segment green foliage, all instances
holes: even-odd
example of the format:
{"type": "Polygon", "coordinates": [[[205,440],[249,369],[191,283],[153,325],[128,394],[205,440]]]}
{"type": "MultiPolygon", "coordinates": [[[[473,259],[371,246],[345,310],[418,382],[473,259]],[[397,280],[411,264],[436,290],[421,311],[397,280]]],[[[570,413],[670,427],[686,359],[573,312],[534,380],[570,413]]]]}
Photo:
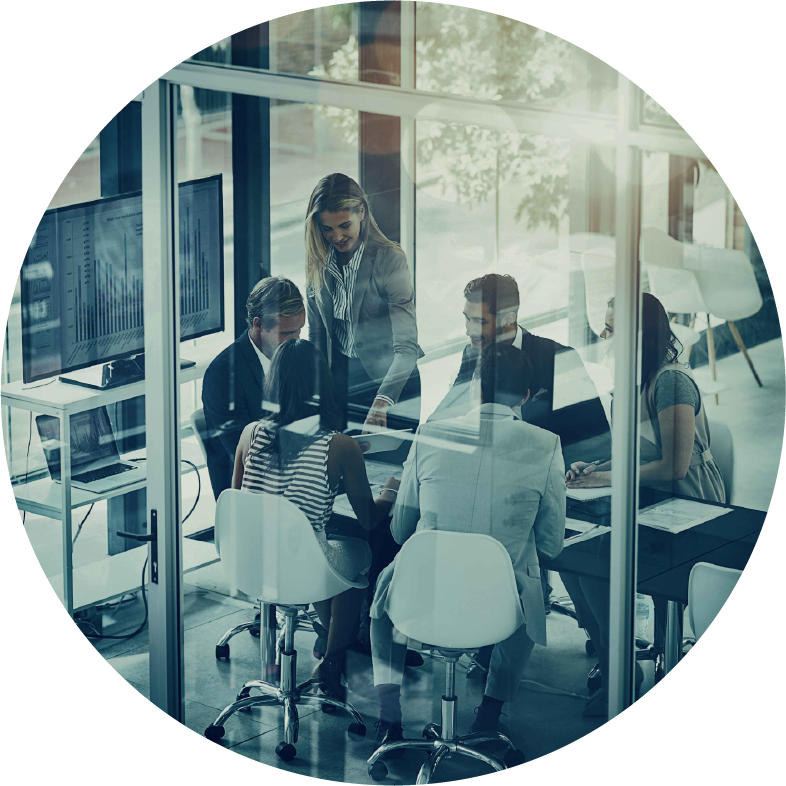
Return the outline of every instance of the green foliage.
{"type": "MultiPolygon", "coordinates": [[[[420,91],[460,95],[495,101],[537,102],[538,106],[552,106],[583,87],[576,82],[574,63],[577,51],[563,40],[524,24],[475,9],[431,3],[417,4],[417,87],[420,91]]],[[[474,204],[494,197],[497,184],[497,166],[503,183],[515,178],[525,194],[515,211],[516,221],[525,219],[528,229],[543,225],[556,229],[566,210],[568,197],[568,166],[570,147],[566,140],[479,128],[469,125],[422,122],[418,123],[417,158],[419,169],[438,173],[440,189],[460,201],[474,204]]],[[[310,74],[339,81],[355,81],[358,77],[358,45],[354,35],[329,60],[327,68],[320,65],[310,74]]],[[[319,109],[332,124],[339,127],[347,143],[357,142],[357,115],[354,111],[325,107],[319,109]]]]}

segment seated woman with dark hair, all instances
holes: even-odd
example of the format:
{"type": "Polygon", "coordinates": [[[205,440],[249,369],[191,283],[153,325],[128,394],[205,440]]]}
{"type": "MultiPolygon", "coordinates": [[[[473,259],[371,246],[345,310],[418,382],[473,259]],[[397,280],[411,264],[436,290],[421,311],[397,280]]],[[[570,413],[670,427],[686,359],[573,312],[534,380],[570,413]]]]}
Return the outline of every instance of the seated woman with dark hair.
{"type": "MultiPolygon", "coordinates": [[[[349,537],[326,537],[325,528],[330,518],[340,479],[344,478],[347,495],[359,522],[368,531],[389,514],[399,483],[392,477],[375,501],[371,493],[361,449],[355,440],[338,432],[342,422],[342,414],[336,402],[332,379],[325,359],[314,345],[304,340],[290,340],[280,345],[274,355],[264,390],[265,400],[278,406],[278,411],[263,420],[248,425],[241,436],[235,460],[233,488],[284,496],[298,506],[306,515],[329,562],[338,572],[349,579],[366,574],[371,566],[371,551],[365,540],[349,537]]],[[[313,604],[328,635],[326,653],[312,675],[325,682],[336,697],[345,699],[340,677],[344,667],[345,652],[357,622],[364,591],[352,588],[331,599],[313,604]]]]}
{"type": "MultiPolygon", "coordinates": [[[[642,295],[641,326],[640,468],[639,484],[687,497],[714,502],[725,502],[725,487],[720,471],[712,455],[709,426],[701,395],[687,363],[679,362],[681,347],[671,328],[668,315],[659,300],[647,292],[642,295]]],[[[586,629],[599,655],[603,685],[588,701],[583,714],[589,716],[604,716],[608,710],[607,678],[609,665],[609,582],[595,578],[564,573],[560,576],[574,604],[580,626],[586,629]]],[[[603,487],[611,485],[611,461],[599,464],[576,461],[571,464],[565,475],[568,489],[603,487]]],[[[613,298],[608,306],[602,338],[610,343],[615,333],[613,298]]],[[[643,679],[643,672],[636,665],[637,688],[643,679]]],[[[666,601],[659,599],[655,601],[656,609],[666,601]]]]}

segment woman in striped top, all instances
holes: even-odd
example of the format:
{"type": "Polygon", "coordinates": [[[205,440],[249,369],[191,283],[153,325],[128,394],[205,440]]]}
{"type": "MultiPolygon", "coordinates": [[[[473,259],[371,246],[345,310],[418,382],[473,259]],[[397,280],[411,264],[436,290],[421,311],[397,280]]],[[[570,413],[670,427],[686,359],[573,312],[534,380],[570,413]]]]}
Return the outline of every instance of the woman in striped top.
{"type": "MultiPolygon", "coordinates": [[[[235,459],[233,487],[283,496],[298,506],[306,515],[329,562],[340,573],[350,579],[369,571],[372,551],[363,539],[349,537],[326,537],[325,528],[330,518],[340,479],[344,479],[347,495],[360,524],[368,531],[386,517],[395,498],[398,482],[392,477],[375,501],[371,493],[361,449],[354,439],[337,432],[341,425],[341,413],[336,401],[331,375],[324,358],[314,345],[304,340],[290,340],[280,345],[274,355],[269,373],[266,378],[264,394],[266,400],[278,405],[278,411],[266,419],[247,425],[241,437],[235,459]]],[[[312,675],[328,684],[333,694],[343,699],[344,693],[340,680],[346,650],[357,622],[364,591],[352,588],[329,600],[318,602],[314,606],[328,634],[326,654],[312,675]]]]}

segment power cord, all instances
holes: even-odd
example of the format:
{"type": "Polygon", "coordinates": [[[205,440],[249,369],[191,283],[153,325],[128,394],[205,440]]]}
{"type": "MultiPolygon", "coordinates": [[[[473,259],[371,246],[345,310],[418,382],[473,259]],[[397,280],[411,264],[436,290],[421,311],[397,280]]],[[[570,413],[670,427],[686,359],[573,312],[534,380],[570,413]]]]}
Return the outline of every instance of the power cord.
{"type": "Polygon", "coordinates": [[[91,503],[90,507],[82,520],[78,526],[76,533],[73,538],[72,543],[72,549],[75,544],[82,530],[83,526],[93,509],[95,503],[91,503]]]}
{"type": "Polygon", "coordinates": [[[149,559],[149,555],[145,560],[142,571],[141,584],[142,598],[145,610],[144,619],[137,629],[131,633],[123,635],[114,635],[100,634],[92,624],[84,621],[78,624],[83,625],[93,629],[94,633],[85,632],[85,637],[93,639],[102,639],[125,640],[132,638],[142,631],[148,622],[149,610],[145,587],[145,573],[149,559]]]}
{"type": "MultiPolygon", "coordinates": [[[[31,409],[29,416],[29,436],[26,457],[25,486],[28,480],[29,474],[29,454],[31,445],[32,435],[32,420],[33,414],[31,409]]],[[[23,526],[25,525],[26,519],[26,511],[23,511],[23,526]]]]}
{"type": "MultiPolygon", "coordinates": [[[[137,629],[131,633],[123,635],[109,635],[99,633],[95,627],[91,623],[83,621],[80,624],[90,628],[94,631],[93,633],[85,632],[86,637],[92,639],[101,639],[124,640],[130,639],[142,631],[148,622],[149,610],[145,586],[145,572],[147,568],[149,556],[145,560],[142,571],[141,586],[142,598],[145,609],[144,619],[137,629]]],[[[201,478],[198,469],[194,463],[185,459],[180,460],[188,464],[194,469],[198,482],[198,487],[197,496],[192,507],[183,519],[181,523],[185,523],[194,511],[199,501],[201,494],[201,478]]],[[[91,507],[80,524],[74,542],[78,536],[82,526],[92,510],[92,504],[91,507]]],[[[118,608],[123,602],[123,595],[120,600],[113,608],[118,608]]],[[[144,461],[147,459],[141,458],[132,461],[144,461]]]]}

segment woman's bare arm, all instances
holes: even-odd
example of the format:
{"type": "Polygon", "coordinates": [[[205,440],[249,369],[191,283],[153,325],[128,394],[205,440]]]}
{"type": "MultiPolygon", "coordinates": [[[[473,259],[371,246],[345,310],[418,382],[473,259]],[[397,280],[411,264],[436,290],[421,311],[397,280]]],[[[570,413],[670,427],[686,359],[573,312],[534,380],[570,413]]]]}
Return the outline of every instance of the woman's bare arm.
{"type": "Polygon", "coordinates": [[[332,438],[328,459],[328,468],[329,482],[334,486],[343,475],[348,499],[360,525],[367,530],[372,529],[387,516],[395,500],[395,490],[399,484],[393,479],[389,480],[381,494],[374,500],[368,480],[362,451],[356,440],[342,434],[337,434],[332,438]]]}
{"type": "Polygon", "coordinates": [[[249,451],[250,445],[251,432],[256,423],[251,423],[245,427],[241,435],[236,452],[233,474],[232,485],[232,489],[240,489],[242,485],[245,461],[249,451]]]}

